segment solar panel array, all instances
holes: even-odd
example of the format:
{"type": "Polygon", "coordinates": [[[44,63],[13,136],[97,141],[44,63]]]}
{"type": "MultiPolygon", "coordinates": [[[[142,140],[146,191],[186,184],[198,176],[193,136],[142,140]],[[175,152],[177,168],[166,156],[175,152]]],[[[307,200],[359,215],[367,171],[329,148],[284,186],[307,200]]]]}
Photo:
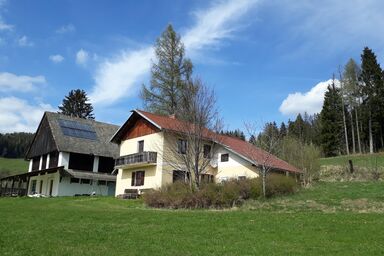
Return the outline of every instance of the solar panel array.
{"type": "Polygon", "coordinates": [[[62,131],[64,135],[74,137],[88,139],[93,140],[97,140],[97,135],[93,127],[87,124],[84,124],[74,121],[59,119],[58,121],[62,131]]]}

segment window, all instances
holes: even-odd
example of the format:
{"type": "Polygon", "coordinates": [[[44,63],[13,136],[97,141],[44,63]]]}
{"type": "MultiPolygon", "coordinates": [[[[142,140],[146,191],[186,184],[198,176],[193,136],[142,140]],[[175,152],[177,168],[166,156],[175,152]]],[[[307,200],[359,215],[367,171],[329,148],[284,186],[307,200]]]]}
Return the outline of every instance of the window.
{"type": "Polygon", "coordinates": [[[138,141],[138,152],[141,153],[144,151],[144,140],[140,140],[142,141],[138,141]]]}
{"type": "Polygon", "coordinates": [[[43,185],[43,181],[41,179],[40,184],[40,186],[39,193],[42,194],[43,185]]]}
{"type": "Polygon", "coordinates": [[[77,178],[71,178],[70,181],[70,183],[79,183],[80,180],[77,178]]]}
{"type": "Polygon", "coordinates": [[[132,175],[131,186],[143,186],[144,184],[145,171],[135,171],[137,172],[132,172],[132,175]]]}
{"type": "Polygon", "coordinates": [[[214,176],[209,174],[201,174],[200,177],[200,182],[203,183],[213,183],[214,181],[214,176]]]}
{"type": "Polygon", "coordinates": [[[178,139],[178,143],[177,141],[178,145],[177,144],[178,148],[178,153],[182,154],[186,154],[187,150],[187,141],[182,139],[178,139]]]}
{"type": "Polygon", "coordinates": [[[238,180],[246,180],[246,176],[238,176],[238,180]]]}
{"type": "Polygon", "coordinates": [[[83,184],[91,184],[91,180],[89,179],[81,179],[80,183],[83,184]]]}
{"type": "Polygon", "coordinates": [[[180,181],[181,182],[185,182],[189,180],[190,178],[190,173],[188,172],[183,171],[179,170],[174,170],[173,173],[173,183],[180,181]]]}
{"type": "Polygon", "coordinates": [[[203,150],[203,154],[204,158],[210,158],[211,156],[211,145],[204,145],[203,150]]]}
{"type": "Polygon", "coordinates": [[[229,158],[229,154],[221,154],[221,162],[228,162],[229,158]]]}
{"type": "Polygon", "coordinates": [[[31,187],[31,194],[35,194],[36,192],[36,187],[37,181],[36,180],[32,180],[31,187]]]}
{"type": "Polygon", "coordinates": [[[103,185],[104,187],[106,185],[106,181],[100,180],[99,179],[98,184],[99,186],[103,185]]]}

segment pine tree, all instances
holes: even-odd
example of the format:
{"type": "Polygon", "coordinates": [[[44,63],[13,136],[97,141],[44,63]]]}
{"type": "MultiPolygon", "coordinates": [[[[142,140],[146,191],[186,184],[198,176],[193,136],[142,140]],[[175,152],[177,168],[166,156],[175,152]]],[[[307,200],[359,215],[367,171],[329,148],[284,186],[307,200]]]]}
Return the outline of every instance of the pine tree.
{"type": "Polygon", "coordinates": [[[341,150],[342,127],[342,106],[340,90],[336,87],[333,80],[332,85],[329,85],[327,90],[325,94],[323,107],[320,115],[321,121],[321,145],[325,156],[335,156],[339,154],[341,150]]]}
{"type": "Polygon", "coordinates": [[[166,29],[157,40],[155,45],[156,63],[152,63],[150,87],[143,85],[141,95],[146,109],[155,113],[168,115],[177,114],[179,108],[186,104],[182,101],[189,100],[182,97],[187,94],[183,93],[183,90],[191,90],[191,78],[193,66],[190,60],[184,57],[185,53],[184,46],[181,41],[180,37],[174,30],[171,24],[166,29]]]}
{"type": "Polygon", "coordinates": [[[58,112],[65,115],[77,117],[87,119],[94,119],[93,111],[93,107],[89,101],[89,100],[85,91],[80,89],[75,89],[77,90],[71,90],[67,96],[65,96],[64,100],[63,98],[62,105],[58,107],[60,111],[58,112]]]}

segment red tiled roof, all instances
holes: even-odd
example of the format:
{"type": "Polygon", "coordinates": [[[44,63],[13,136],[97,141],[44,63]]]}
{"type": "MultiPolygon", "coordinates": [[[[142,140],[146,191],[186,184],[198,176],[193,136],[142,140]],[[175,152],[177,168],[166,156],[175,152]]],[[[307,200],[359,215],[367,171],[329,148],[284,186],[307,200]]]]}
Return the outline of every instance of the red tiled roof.
{"type": "MultiPolygon", "coordinates": [[[[258,165],[262,165],[266,161],[266,165],[272,168],[297,173],[302,173],[299,169],[286,162],[247,142],[236,138],[224,135],[218,135],[207,129],[204,133],[211,138],[235,153],[258,165]]],[[[181,121],[172,117],[154,114],[140,110],[134,110],[138,113],[144,117],[149,121],[157,125],[162,129],[183,132],[180,130],[183,126],[183,121],[181,121]]]]}

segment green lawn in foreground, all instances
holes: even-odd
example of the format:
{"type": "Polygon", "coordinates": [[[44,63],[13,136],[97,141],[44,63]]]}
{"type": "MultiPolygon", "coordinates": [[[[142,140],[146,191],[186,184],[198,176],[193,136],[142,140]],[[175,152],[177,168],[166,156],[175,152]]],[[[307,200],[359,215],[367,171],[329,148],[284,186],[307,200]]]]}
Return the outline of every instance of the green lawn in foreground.
{"type": "Polygon", "coordinates": [[[4,158],[0,157],[0,175],[5,173],[7,174],[3,176],[13,175],[20,174],[18,173],[23,173],[28,171],[28,165],[29,163],[23,159],[4,158]]]}
{"type": "Polygon", "coordinates": [[[120,200],[112,198],[95,198],[91,197],[75,198],[0,198],[0,255],[7,255],[380,255],[384,250],[383,239],[384,235],[383,196],[383,183],[372,183],[322,183],[309,190],[303,191],[293,196],[272,199],[258,204],[250,203],[242,208],[233,210],[164,210],[148,209],[139,201],[120,200]],[[361,200],[376,208],[366,208],[362,214],[359,209],[343,207],[343,202],[361,200]],[[307,207],[303,208],[305,204],[314,206],[313,202],[322,205],[326,208],[307,207]]]}
{"type": "Polygon", "coordinates": [[[377,167],[384,167],[384,153],[377,153],[373,154],[354,155],[346,156],[342,156],[325,158],[321,158],[319,163],[323,166],[328,165],[333,165],[346,166],[348,165],[348,161],[350,158],[353,162],[354,166],[364,167],[371,166],[375,166],[377,162],[377,167]]]}

